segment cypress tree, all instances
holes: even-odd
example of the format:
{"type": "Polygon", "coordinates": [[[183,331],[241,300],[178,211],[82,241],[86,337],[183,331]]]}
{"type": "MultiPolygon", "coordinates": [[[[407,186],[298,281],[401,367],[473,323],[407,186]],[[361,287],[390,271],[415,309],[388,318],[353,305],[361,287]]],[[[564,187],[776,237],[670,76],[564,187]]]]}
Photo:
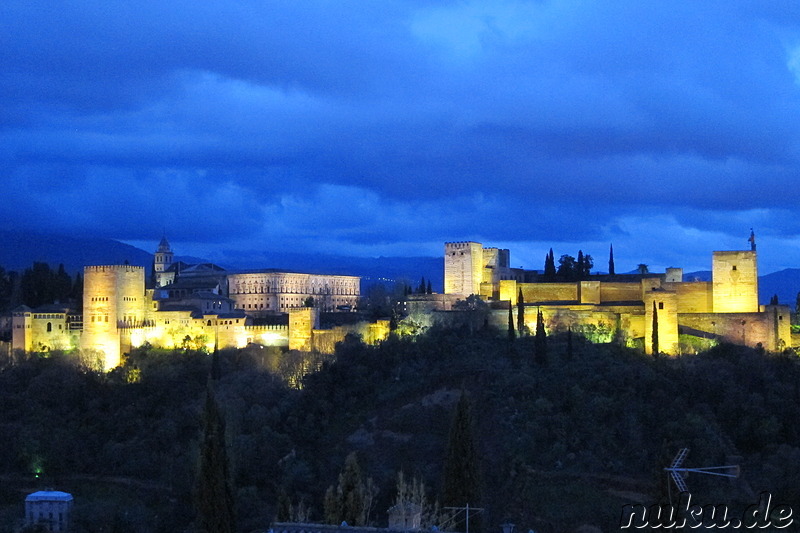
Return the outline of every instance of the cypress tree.
{"type": "Polygon", "coordinates": [[[586,267],[585,266],[585,261],[583,251],[579,250],[577,257],[575,268],[578,280],[584,279],[586,267]]]}
{"type": "Polygon", "coordinates": [[[556,269],[554,257],[554,253],[552,248],[550,248],[549,252],[546,257],[544,275],[549,279],[553,279],[556,275],[556,269]]]}
{"type": "Polygon", "coordinates": [[[225,423],[214,396],[212,384],[208,383],[203,419],[204,428],[200,453],[200,466],[196,489],[197,520],[200,529],[208,532],[231,533],[236,532],[234,512],[234,506],[225,441],[225,423]]]}
{"type": "Polygon", "coordinates": [[[75,280],[72,286],[71,295],[71,299],[75,302],[75,306],[77,310],[82,310],[83,306],[83,279],[82,275],[79,271],[75,276],[75,280]]]}
{"type": "Polygon", "coordinates": [[[525,326],[524,305],[524,299],[523,294],[520,288],[518,293],[517,316],[517,329],[521,337],[524,335],[525,326]]]}
{"type": "Polygon", "coordinates": [[[566,350],[567,359],[572,359],[573,355],[573,344],[571,326],[568,327],[567,336],[567,352],[566,350]]]}
{"type": "Polygon", "coordinates": [[[341,508],[342,514],[341,519],[350,525],[361,526],[365,525],[364,504],[364,487],[360,465],[358,463],[356,452],[352,452],[346,457],[344,468],[339,477],[339,485],[338,490],[341,500],[341,508]]]}
{"type": "Polygon", "coordinates": [[[428,280],[427,285],[427,294],[431,294],[433,293],[432,288],[431,282],[432,281],[428,280]]]}
{"type": "Polygon", "coordinates": [[[614,274],[615,276],[615,268],[613,252],[613,244],[610,245],[609,261],[608,266],[609,274],[613,276],[614,274]]]}
{"type": "Polygon", "coordinates": [[[653,301],[653,311],[652,334],[652,349],[653,357],[656,358],[658,357],[659,349],[658,322],[658,311],[657,306],[655,301],[653,301]]]}
{"type": "Polygon", "coordinates": [[[513,313],[513,307],[509,301],[508,320],[508,337],[511,342],[515,339],[515,331],[513,313]]]}
{"type": "Polygon", "coordinates": [[[210,372],[210,376],[213,381],[218,381],[221,377],[221,369],[218,348],[216,341],[215,346],[212,355],[211,368],[210,372]]]}
{"type": "Polygon", "coordinates": [[[447,452],[443,469],[443,479],[442,500],[444,506],[462,507],[468,504],[472,506],[478,506],[480,502],[479,477],[478,465],[473,433],[471,409],[465,391],[462,391],[450,429],[447,452]]]}
{"type": "Polygon", "coordinates": [[[543,366],[547,364],[547,340],[542,313],[540,309],[537,313],[537,319],[535,336],[534,341],[534,356],[536,363],[543,366]]]}

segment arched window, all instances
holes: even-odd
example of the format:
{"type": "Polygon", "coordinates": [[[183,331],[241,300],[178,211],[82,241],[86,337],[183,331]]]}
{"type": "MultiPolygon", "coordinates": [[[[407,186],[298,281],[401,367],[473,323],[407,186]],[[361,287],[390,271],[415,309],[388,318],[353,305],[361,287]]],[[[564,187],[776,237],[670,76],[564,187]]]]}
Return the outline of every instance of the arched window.
{"type": "Polygon", "coordinates": [[[51,332],[52,330],[52,323],[48,321],[46,329],[47,332],[51,332]]]}

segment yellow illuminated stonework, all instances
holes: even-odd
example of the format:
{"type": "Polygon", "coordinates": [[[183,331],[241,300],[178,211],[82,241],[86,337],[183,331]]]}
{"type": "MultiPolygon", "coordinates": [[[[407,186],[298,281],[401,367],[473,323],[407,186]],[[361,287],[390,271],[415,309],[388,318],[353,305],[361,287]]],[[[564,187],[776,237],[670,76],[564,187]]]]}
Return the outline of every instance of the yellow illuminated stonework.
{"type": "MultiPolygon", "coordinates": [[[[626,344],[641,346],[647,354],[653,352],[653,303],[656,307],[659,352],[673,355],[681,352],[681,335],[695,336],[713,342],[724,341],[772,350],[780,350],[791,345],[790,310],[787,306],[759,306],[756,250],[712,252],[712,282],[684,282],[682,268],[668,268],[664,274],[601,276],[589,281],[557,282],[527,281],[538,276],[536,272],[509,268],[508,250],[485,248],[478,242],[445,243],[445,293],[464,300],[469,294],[480,294],[483,298],[516,305],[521,291],[526,307],[524,322],[530,330],[535,326],[536,308],[543,311],[548,332],[577,331],[596,341],[624,340],[626,344]]],[[[501,330],[507,327],[507,307],[501,305],[493,311],[490,322],[501,330]]]]}
{"type": "MultiPolygon", "coordinates": [[[[354,309],[360,294],[358,277],[315,275],[268,271],[222,274],[212,265],[206,269],[216,276],[212,284],[193,291],[194,277],[180,276],[165,238],[156,253],[156,288],[145,289],[145,268],[127,265],[86,266],[84,270],[84,304],[82,318],[58,308],[32,310],[23,306],[12,312],[12,348],[26,351],[81,350],[85,360],[97,360],[107,370],[119,365],[123,354],[145,344],[166,348],[187,349],[242,348],[252,344],[329,352],[348,334],[357,334],[372,344],[389,336],[389,322],[362,323],[323,330],[319,328],[319,311],[354,309]],[[254,324],[253,318],[275,316],[288,312],[288,323],[254,324]],[[164,297],[165,293],[185,291],[179,300],[164,297]]],[[[509,268],[510,254],[507,249],[485,248],[479,242],[448,242],[444,251],[444,294],[413,295],[406,301],[408,315],[430,319],[435,312],[457,313],[476,298],[506,304],[490,306],[488,322],[503,331],[507,326],[509,304],[516,307],[520,292],[525,300],[523,323],[533,332],[538,309],[542,311],[548,333],[572,330],[595,342],[619,341],[652,353],[653,327],[657,327],[660,353],[680,354],[683,334],[714,342],[725,341],[777,351],[792,345],[789,308],[785,306],[759,306],[756,251],[725,251],[712,253],[712,282],[684,282],[681,268],[670,268],[663,274],[596,276],[587,281],[563,282],[540,282],[535,272],[509,268]]]]}

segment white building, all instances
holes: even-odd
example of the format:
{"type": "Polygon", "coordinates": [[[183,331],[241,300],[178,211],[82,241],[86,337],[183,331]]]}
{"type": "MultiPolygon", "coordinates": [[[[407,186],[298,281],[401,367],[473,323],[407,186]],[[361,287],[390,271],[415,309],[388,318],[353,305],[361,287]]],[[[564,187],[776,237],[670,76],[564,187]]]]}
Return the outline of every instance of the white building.
{"type": "Polygon", "coordinates": [[[25,519],[26,525],[31,525],[40,524],[44,525],[52,532],[61,532],[68,531],[70,515],[73,503],[73,498],[71,494],[58,491],[46,490],[33,493],[27,496],[25,502],[25,519]]]}

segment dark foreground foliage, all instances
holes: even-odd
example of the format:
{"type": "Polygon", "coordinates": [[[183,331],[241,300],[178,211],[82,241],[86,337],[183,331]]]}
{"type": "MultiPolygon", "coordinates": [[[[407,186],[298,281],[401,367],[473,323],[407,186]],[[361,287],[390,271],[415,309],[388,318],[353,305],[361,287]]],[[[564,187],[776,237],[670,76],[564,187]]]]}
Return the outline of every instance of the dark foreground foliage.
{"type": "MultiPolygon", "coordinates": [[[[238,530],[266,530],[281,504],[282,514],[322,522],[325,489],[337,483],[347,456],[355,451],[364,477],[370,476],[378,489],[367,521],[385,527],[398,470],[425,480],[430,500],[440,498],[450,428],[462,390],[469,397],[480,483],[480,501],[462,503],[485,508],[480,523],[489,531],[508,519],[520,529],[544,532],[572,531],[585,524],[616,531],[623,504],[666,502],[670,495],[663,470],[681,447],[690,447],[689,466],[741,464],[742,478],[733,481],[692,475],[686,481],[700,503],[726,503],[735,510],[756,502],[759,491],[771,491],[774,500],[800,507],[800,364],[797,357],[766,355],[741,347],[719,346],[702,355],[653,359],[615,345],[590,345],[573,336],[570,358],[566,338],[548,338],[548,365],[535,364],[533,336],[509,341],[503,336],[454,330],[435,330],[415,339],[391,339],[376,348],[351,339],[341,344],[333,358],[253,349],[220,352],[221,378],[215,383],[216,399],[224,419],[238,530]],[[296,388],[291,387],[299,369],[322,365],[296,388]]],[[[194,492],[200,459],[202,420],[211,356],[202,352],[143,349],[133,352],[122,367],[104,376],[80,367],[70,355],[34,356],[1,369],[0,380],[0,531],[12,531],[21,517],[25,492],[50,487],[74,493],[77,531],[182,531],[197,527],[194,492]]]]}

